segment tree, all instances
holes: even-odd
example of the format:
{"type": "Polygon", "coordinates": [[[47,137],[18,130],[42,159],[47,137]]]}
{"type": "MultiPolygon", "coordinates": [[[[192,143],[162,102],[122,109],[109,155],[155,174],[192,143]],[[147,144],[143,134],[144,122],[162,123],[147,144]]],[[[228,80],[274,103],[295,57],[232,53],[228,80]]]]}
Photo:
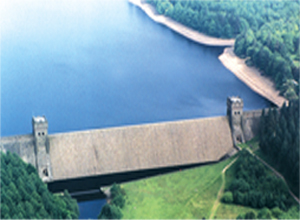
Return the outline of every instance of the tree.
{"type": "Polygon", "coordinates": [[[232,203],[233,201],[233,197],[232,192],[228,191],[226,192],[225,192],[221,200],[222,202],[227,203],[232,203]]]}
{"type": "Polygon", "coordinates": [[[1,209],[1,217],[2,219],[7,217],[4,216],[9,216],[9,210],[8,205],[2,202],[1,207],[0,205],[1,209]]]}
{"type": "Polygon", "coordinates": [[[17,155],[7,152],[6,154],[0,153],[1,165],[1,218],[7,219],[18,218],[39,218],[43,219],[74,218],[78,218],[79,213],[74,206],[78,207],[77,202],[69,196],[62,198],[58,196],[55,196],[49,192],[46,186],[39,177],[35,169],[31,165],[29,166],[22,161],[17,155]],[[63,203],[72,204],[72,208],[66,205],[62,207],[63,203]]]}
{"type": "Polygon", "coordinates": [[[125,200],[123,196],[120,194],[116,196],[112,199],[111,203],[118,207],[123,208],[125,204],[125,200]]]}
{"type": "Polygon", "coordinates": [[[254,212],[252,211],[248,212],[245,214],[245,219],[256,219],[256,216],[254,212]]]}
{"type": "Polygon", "coordinates": [[[28,202],[30,201],[26,201],[25,204],[25,208],[26,216],[27,218],[31,218],[35,214],[34,209],[31,203],[28,202]]]}
{"type": "Polygon", "coordinates": [[[275,207],[272,209],[272,214],[275,218],[279,218],[279,217],[283,212],[279,209],[281,208],[275,207]]]}
{"type": "Polygon", "coordinates": [[[122,214],[119,208],[114,205],[106,204],[105,204],[102,209],[99,215],[98,214],[98,219],[118,219],[122,218],[122,214]]]}

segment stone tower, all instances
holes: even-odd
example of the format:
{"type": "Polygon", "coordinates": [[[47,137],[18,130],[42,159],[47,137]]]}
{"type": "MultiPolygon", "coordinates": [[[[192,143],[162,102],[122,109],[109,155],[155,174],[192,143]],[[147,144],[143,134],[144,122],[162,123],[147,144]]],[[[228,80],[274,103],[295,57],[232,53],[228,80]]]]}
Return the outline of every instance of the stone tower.
{"type": "Polygon", "coordinates": [[[239,97],[228,97],[227,100],[227,115],[229,119],[230,125],[232,132],[233,141],[235,145],[238,143],[243,143],[246,141],[245,140],[242,128],[243,107],[243,100],[239,97]]]}
{"type": "Polygon", "coordinates": [[[46,116],[40,116],[36,117],[33,117],[32,120],[33,131],[34,141],[34,146],[36,162],[36,167],[40,177],[44,182],[50,181],[52,178],[50,159],[49,150],[48,129],[48,123],[45,117],[46,116]]]}

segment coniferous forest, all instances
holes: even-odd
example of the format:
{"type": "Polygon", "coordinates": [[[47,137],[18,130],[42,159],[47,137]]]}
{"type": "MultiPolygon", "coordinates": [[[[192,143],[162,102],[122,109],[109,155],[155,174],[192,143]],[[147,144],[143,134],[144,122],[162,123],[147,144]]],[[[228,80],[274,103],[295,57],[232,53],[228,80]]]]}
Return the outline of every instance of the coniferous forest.
{"type": "Polygon", "coordinates": [[[275,83],[277,88],[283,96],[290,100],[297,100],[299,97],[299,72],[300,56],[299,52],[300,26],[300,16],[299,12],[300,6],[300,2],[295,0],[283,1],[272,0],[268,1],[258,1],[254,0],[250,1],[234,0],[198,1],[188,0],[147,0],[147,2],[155,6],[158,13],[169,17],[191,28],[200,32],[214,37],[223,38],[235,38],[234,53],[241,58],[246,58],[246,64],[250,66],[255,66],[262,74],[270,77],[275,83]]]}
{"type": "Polygon", "coordinates": [[[228,203],[234,203],[238,205],[249,206],[253,208],[258,208],[260,209],[265,207],[271,209],[277,207],[284,211],[286,211],[295,203],[291,197],[288,193],[287,189],[283,183],[283,181],[275,176],[260,162],[254,157],[246,150],[244,149],[240,154],[239,158],[236,162],[235,179],[231,183],[227,189],[222,199],[223,202],[228,203]]]}
{"type": "Polygon", "coordinates": [[[280,170],[289,181],[293,185],[295,189],[298,189],[299,183],[299,102],[290,102],[288,107],[284,105],[280,110],[272,109],[267,112],[263,111],[261,119],[260,128],[260,133],[259,137],[260,147],[264,154],[268,156],[278,166],[280,170]]]}
{"type": "Polygon", "coordinates": [[[72,199],[68,192],[66,190],[63,196],[54,195],[48,191],[46,184],[40,179],[36,170],[31,164],[27,164],[20,159],[16,154],[13,154],[8,151],[6,154],[0,152],[1,168],[1,219],[73,219],[77,219],[79,215],[79,209],[76,200],[72,199]]]}

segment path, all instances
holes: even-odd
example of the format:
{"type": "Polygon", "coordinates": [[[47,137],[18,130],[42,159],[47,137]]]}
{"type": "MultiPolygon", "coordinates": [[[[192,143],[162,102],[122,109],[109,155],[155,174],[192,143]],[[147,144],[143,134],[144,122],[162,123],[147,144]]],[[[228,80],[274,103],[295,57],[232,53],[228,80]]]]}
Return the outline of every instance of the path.
{"type": "Polygon", "coordinates": [[[260,157],[253,153],[251,149],[247,148],[248,152],[260,161],[271,170],[272,170],[272,171],[275,175],[283,180],[287,187],[290,194],[295,200],[297,202],[298,202],[299,205],[300,203],[300,202],[299,198],[296,197],[289,188],[287,183],[284,177],[272,167],[262,159],[260,157]]]}
{"type": "Polygon", "coordinates": [[[215,215],[215,213],[220,203],[220,199],[222,194],[223,194],[225,186],[226,181],[225,178],[225,172],[226,172],[228,168],[230,168],[233,163],[238,159],[238,157],[236,158],[222,170],[222,184],[217,196],[217,198],[211,210],[211,215],[210,213],[209,219],[213,219],[213,218],[215,215]]]}

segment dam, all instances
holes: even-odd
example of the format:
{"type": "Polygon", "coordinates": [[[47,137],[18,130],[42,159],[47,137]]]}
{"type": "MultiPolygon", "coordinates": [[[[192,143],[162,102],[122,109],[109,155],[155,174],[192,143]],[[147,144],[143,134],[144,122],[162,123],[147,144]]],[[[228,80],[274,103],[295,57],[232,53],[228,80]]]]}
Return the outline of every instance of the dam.
{"type": "Polygon", "coordinates": [[[25,162],[30,163],[37,168],[39,175],[44,182],[52,182],[120,173],[178,166],[214,162],[236,153],[235,144],[252,139],[257,133],[262,110],[243,112],[243,100],[238,97],[228,97],[227,102],[227,116],[205,118],[139,125],[81,131],[48,135],[48,122],[45,116],[32,117],[33,132],[32,134],[0,138],[0,147],[3,152],[9,151],[18,154],[25,162]]]}

